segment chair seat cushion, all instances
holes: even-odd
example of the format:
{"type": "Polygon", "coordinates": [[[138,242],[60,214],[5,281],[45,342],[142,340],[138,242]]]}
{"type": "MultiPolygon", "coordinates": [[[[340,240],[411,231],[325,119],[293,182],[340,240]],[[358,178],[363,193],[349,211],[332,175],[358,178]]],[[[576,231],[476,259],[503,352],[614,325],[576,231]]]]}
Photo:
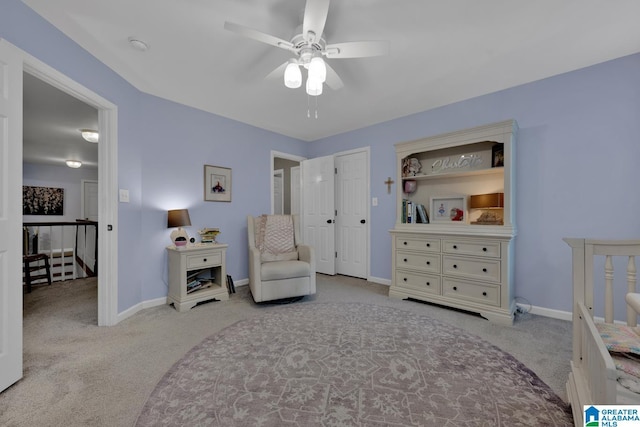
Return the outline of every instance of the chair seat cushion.
{"type": "Polygon", "coordinates": [[[285,279],[300,277],[306,277],[310,276],[310,264],[306,262],[297,260],[290,261],[267,262],[261,265],[261,280],[266,281],[285,279]]]}

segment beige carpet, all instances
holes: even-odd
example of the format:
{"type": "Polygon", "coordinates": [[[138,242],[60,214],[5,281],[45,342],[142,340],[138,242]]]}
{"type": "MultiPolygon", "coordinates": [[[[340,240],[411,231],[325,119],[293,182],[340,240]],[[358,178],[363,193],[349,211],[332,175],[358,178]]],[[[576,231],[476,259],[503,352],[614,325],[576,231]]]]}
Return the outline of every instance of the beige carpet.
{"type": "MultiPolygon", "coordinates": [[[[257,305],[252,302],[247,287],[242,287],[225,302],[216,302],[199,306],[186,313],[179,313],[169,306],[161,306],[145,310],[113,327],[97,327],[96,286],[92,281],[73,281],[36,289],[25,297],[24,338],[24,378],[0,395],[0,426],[131,426],[155,387],[174,363],[205,338],[234,323],[280,308],[276,305],[257,305]]],[[[386,297],[388,287],[342,276],[335,278],[318,275],[318,294],[295,304],[319,302],[354,302],[391,307],[444,321],[478,335],[512,355],[534,372],[560,396],[565,398],[564,385],[568,375],[571,346],[571,328],[568,322],[531,315],[522,315],[512,327],[496,325],[471,315],[420,303],[395,300],[386,297]]]]}

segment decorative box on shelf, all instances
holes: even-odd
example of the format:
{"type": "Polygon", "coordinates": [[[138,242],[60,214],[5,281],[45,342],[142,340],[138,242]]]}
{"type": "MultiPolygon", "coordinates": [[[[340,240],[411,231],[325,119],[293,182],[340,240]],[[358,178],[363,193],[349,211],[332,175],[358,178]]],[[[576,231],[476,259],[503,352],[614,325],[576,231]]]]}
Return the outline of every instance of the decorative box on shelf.
{"type": "Polygon", "coordinates": [[[397,187],[396,204],[396,224],[392,231],[392,280],[389,295],[396,298],[411,298],[475,312],[490,320],[507,324],[512,324],[515,311],[513,291],[513,262],[514,240],[516,235],[514,174],[517,125],[514,120],[502,122],[426,138],[419,140],[396,144],[397,180],[403,184],[397,187]]]}

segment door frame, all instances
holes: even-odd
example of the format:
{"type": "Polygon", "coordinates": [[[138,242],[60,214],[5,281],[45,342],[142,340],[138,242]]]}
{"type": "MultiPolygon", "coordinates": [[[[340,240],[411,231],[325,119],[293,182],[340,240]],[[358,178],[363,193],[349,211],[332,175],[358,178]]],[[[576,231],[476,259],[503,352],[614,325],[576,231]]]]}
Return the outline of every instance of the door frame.
{"type": "Polygon", "coordinates": [[[276,169],[273,173],[273,182],[274,184],[272,188],[272,192],[274,196],[273,199],[271,213],[274,214],[276,213],[275,184],[276,176],[279,176],[281,182],[281,186],[280,209],[280,214],[284,214],[284,169],[276,169]]]}
{"type": "Polygon", "coordinates": [[[274,213],[274,184],[274,171],[275,173],[274,164],[275,158],[281,158],[294,161],[301,162],[307,159],[306,157],[299,156],[287,153],[271,150],[270,163],[270,199],[271,213],[274,213]]]}
{"type": "MultiPolygon", "coordinates": [[[[118,320],[118,272],[117,255],[118,251],[117,226],[118,215],[117,194],[117,148],[118,144],[117,133],[118,128],[117,119],[118,113],[116,105],[107,100],[36,58],[14,46],[22,54],[23,71],[99,110],[98,117],[100,140],[98,147],[98,196],[99,200],[98,249],[98,326],[111,326],[117,324],[118,320]]],[[[16,180],[14,185],[22,187],[22,180],[16,180]]]]}

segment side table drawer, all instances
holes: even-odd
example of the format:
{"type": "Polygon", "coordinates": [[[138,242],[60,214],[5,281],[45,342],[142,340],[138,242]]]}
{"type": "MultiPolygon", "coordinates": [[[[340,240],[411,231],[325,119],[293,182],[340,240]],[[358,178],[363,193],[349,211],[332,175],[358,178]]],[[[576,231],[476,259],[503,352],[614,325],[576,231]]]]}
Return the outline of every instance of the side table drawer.
{"type": "Polygon", "coordinates": [[[443,252],[447,253],[489,257],[500,258],[501,254],[500,249],[500,243],[491,241],[487,242],[477,241],[449,240],[443,240],[443,252]]]}
{"type": "Polygon", "coordinates": [[[401,287],[414,289],[430,293],[437,294],[441,294],[441,278],[438,276],[417,273],[400,270],[396,270],[396,285],[401,287]]]}
{"type": "Polygon", "coordinates": [[[460,257],[445,255],[443,258],[443,273],[446,274],[486,281],[500,282],[501,278],[500,272],[501,262],[498,260],[484,259],[476,259],[464,257],[460,257]]]}
{"type": "Polygon", "coordinates": [[[418,253],[396,251],[396,267],[401,268],[410,268],[435,273],[440,273],[440,254],[432,254],[426,253],[422,254],[418,253]]]}
{"type": "Polygon", "coordinates": [[[211,253],[194,255],[190,255],[186,257],[186,261],[187,269],[221,265],[222,261],[222,255],[219,251],[214,253],[211,253]]]}
{"type": "Polygon", "coordinates": [[[434,238],[424,238],[408,236],[396,236],[396,245],[397,249],[421,250],[421,251],[440,252],[441,246],[440,239],[434,238]]]}
{"type": "Polygon", "coordinates": [[[498,306],[500,305],[500,285],[483,284],[458,281],[450,279],[445,279],[443,285],[443,295],[448,297],[475,302],[487,305],[498,306]]]}

